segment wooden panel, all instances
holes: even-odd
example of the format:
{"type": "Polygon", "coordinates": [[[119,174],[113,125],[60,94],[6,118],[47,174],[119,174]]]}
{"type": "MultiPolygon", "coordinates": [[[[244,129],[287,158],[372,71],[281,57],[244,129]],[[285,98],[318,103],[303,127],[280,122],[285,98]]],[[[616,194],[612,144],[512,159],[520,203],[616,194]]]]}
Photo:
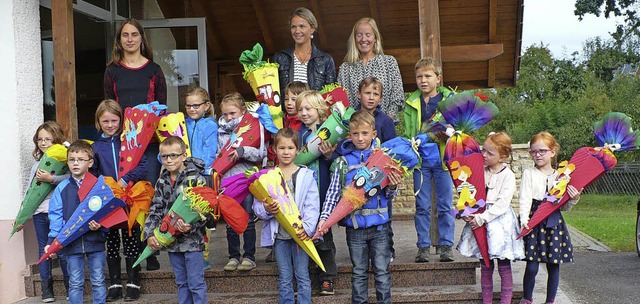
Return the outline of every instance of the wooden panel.
{"type": "Polygon", "coordinates": [[[56,107],[56,121],[60,124],[65,135],[69,140],[73,141],[78,138],[78,128],[76,98],[76,83],[75,60],[74,34],[73,11],[73,4],[72,0],[61,0],[57,1],[52,1],[51,11],[52,17],[52,29],[54,56],[54,80],[56,107]]]}
{"type": "MultiPolygon", "coordinates": [[[[442,58],[442,62],[472,62],[485,61],[494,58],[503,54],[503,44],[483,44],[479,45],[455,46],[441,46],[442,58]]],[[[418,49],[414,48],[399,48],[395,49],[388,49],[384,52],[395,57],[399,64],[415,64],[420,57],[420,53],[418,49]]]]}

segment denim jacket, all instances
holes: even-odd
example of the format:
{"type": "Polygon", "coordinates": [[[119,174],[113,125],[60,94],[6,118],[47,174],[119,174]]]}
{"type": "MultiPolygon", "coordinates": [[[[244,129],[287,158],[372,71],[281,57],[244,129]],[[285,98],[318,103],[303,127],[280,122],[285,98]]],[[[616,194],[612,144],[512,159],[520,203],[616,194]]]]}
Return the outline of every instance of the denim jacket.
{"type": "MultiPolygon", "coordinates": [[[[307,83],[312,90],[321,90],[324,85],[336,82],[336,70],[334,60],[330,55],[319,50],[312,43],[312,55],[308,62],[307,79],[307,83]]],[[[283,90],[287,84],[293,81],[294,66],[293,65],[294,47],[291,47],[277,52],[272,56],[272,61],[279,64],[278,70],[281,90],[283,90]]],[[[280,95],[284,95],[283,91],[280,95]]]]}

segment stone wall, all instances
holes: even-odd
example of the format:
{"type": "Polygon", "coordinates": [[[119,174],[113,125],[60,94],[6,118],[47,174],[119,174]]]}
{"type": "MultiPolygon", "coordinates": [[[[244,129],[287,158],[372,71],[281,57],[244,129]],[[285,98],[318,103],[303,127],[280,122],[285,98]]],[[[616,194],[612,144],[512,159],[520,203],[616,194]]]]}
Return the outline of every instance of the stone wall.
{"type": "MultiPolygon", "coordinates": [[[[520,180],[522,173],[525,168],[532,167],[533,163],[530,156],[528,154],[528,146],[525,144],[512,144],[513,152],[513,161],[510,168],[515,172],[517,189],[512,201],[512,205],[517,213],[518,211],[518,198],[520,186],[520,180]]],[[[415,198],[413,186],[413,176],[408,176],[399,187],[399,194],[393,202],[393,211],[394,215],[399,214],[415,214],[415,198]]]]}

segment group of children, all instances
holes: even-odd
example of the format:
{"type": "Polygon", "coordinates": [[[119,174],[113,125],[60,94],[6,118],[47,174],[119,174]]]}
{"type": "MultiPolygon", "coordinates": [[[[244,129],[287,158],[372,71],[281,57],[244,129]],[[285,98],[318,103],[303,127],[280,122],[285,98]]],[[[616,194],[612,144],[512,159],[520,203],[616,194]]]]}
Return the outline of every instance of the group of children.
{"type": "MultiPolygon", "coordinates": [[[[130,268],[140,253],[140,232],[145,244],[157,251],[161,247],[153,233],[183,188],[204,183],[219,150],[226,145],[247,110],[242,96],[237,93],[228,94],[220,101],[221,115],[216,124],[210,97],[204,89],[196,88],[189,92],[185,101],[187,131],[192,157],[186,157],[187,147],[180,137],[169,137],[160,143],[159,156],[163,169],[155,185],[155,193],[145,225],[132,230],[131,237],[125,229],[105,229],[95,222],[89,224],[91,231],[67,246],[59,256],[65,277],[69,281],[68,294],[71,303],[82,303],[85,257],[90,270],[94,304],[121,298],[119,243],[122,239],[128,277],[125,299],[134,300],[139,297],[140,283],[139,268],[130,268]],[[111,286],[107,289],[104,278],[104,261],[107,261],[111,286]]],[[[322,295],[334,294],[333,284],[337,276],[336,251],[331,228],[323,225],[340,199],[343,189],[380,143],[396,137],[393,120],[377,108],[383,93],[382,82],[369,76],[360,83],[358,94],[362,108],[350,117],[348,139],[335,145],[325,142],[319,147],[323,155],[305,167],[294,164],[295,156],[328,117],[328,107],[320,94],[299,82],[291,82],[284,90],[285,127],[271,139],[271,150],[300,211],[303,227],[297,236],[306,241],[319,231],[323,238],[313,241],[326,270],[319,273],[322,295]]],[[[532,138],[530,152],[536,167],[523,172],[520,196],[520,226],[510,203],[516,188],[514,175],[509,166],[511,155],[511,140],[505,132],[488,135],[483,147],[487,196],[485,213],[463,217],[466,223],[457,249],[465,256],[481,257],[471,230],[487,225],[491,263],[489,268],[482,263],[481,276],[483,303],[491,303],[493,296],[493,259],[497,259],[498,271],[502,280],[501,303],[511,303],[512,283],[510,261],[525,259],[527,263],[522,303],[530,303],[539,263],[546,263],[549,274],[547,302],[553,303],[559,280],[559,264],[572,261],[570,238],[560,213],[537,227],[521,241],[515,239],[522,227],[527,227],[529,217],[536,209],[558,174],[552,166],[560,146],[550,134],[543,131],[532,138]]],[[[68,147],[69,176],[52,176],[45,172],[31,172],[38,180],[59,185],[34,215],[40,253],[46,252],[50,243],[79,203],[77,191],[87,174],[112,176],[123,189],[131,182],[144,180],[146,163],[158,160],[143,158],[137,167],[118,180],[118,172],[122,110],[117,102],[105,99],[96,110],[96,126],[102,133],[92,146],[83,141],[76,141],[68,147]]],[[[365,204],[340,222],[346,229],[347,244],[352,263],[352,303],[368,303],[368,265],[374,272],[377,303],[391,303],[391,276],[389,265],[393,258],[392,202],[403,176],[391,172],[388,187],[367,200],[365,204]]],[[[250,215],[247,229],[243,234],[243,251],[241,255],[240,236],[227,226],[228,258],[224,271],[255,269],[256,217],[264,221],[259,245],[272,248],[271,255],[278,265],[280,303],[311,303],[311,286],[309,258],[273,216],[279,211],[279,204],[262,202],[249,195],[241,204],[250,215]],[[293,278],[297,284],[297,297],[294,291],[293,278]]],[[[450,211],[452,207],[452,180],[440,161],[424,160],[421,168],[414,171],[414,187],[417,192],[415,223],[418,237],[416,262],[428,262],[431,243],[429,235],[431,196],[435,190],[441,261],[453,261],[454,221],[450,211]]],[[[182,234],[166,249],[174,272],[179,303],[207,303],[207,295],[204,272],[208,258],[204,256],[207,231],[204,221],[190,224],[178,220],[176,227],[182,234]]],[[[437,105],[444,97],[438,89],[441,68],[429,59],[422,59],[416,65],[416,81],[419,88],[407,101],[405,113],[406,135],[411,136],[424,131],[429,122],[438,118],[437,105]]],[[[267,158],[267,144],[258,148],[240,145],[229,157],[235,164],[222,178],[243,172],[267,158]]],[[[65,140],[57,123],[47,122],[36,131],[34,156],[38,161],[47,148],[65,140]]],[[[49,262],[41,264],[43,302],[53,301],[49,262]]],[[[570,208],[579,198],[581,192],[569,185],[570,208]]]]}

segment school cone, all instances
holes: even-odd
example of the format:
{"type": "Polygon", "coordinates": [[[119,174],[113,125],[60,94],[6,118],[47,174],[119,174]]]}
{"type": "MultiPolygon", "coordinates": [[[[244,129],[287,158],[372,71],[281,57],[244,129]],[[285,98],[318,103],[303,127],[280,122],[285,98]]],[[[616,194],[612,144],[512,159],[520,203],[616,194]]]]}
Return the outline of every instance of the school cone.
{"type": "Polygon", "coordinates": [[[331,114],[327,119],[316,131],[311,137],[306,144],[296,156],[294,162],[299,165],[305,165],[310,163],[322,155],[319,148],[323,142],[328,142],[332,145],[334,145],[346,138],[349,132],[349,128],[348,121],[355,110],[351,108],[345,108],[341,103],[337,103],[331,108],[333,109],[331,114]]]}
{"type": "Polygon", "coordinates": [[[187,134],[186,123],[184,114],[181,112],[176,112],[178,113],[173,113],[162,116],[159,120],[158,125],[155,131],[158,138],[160,142],[171,136],[176,136],[182,139],[186,146],[186,151],[187,157],[191,157],[191,148],[189,140],[189,136],[187,134]]]}

